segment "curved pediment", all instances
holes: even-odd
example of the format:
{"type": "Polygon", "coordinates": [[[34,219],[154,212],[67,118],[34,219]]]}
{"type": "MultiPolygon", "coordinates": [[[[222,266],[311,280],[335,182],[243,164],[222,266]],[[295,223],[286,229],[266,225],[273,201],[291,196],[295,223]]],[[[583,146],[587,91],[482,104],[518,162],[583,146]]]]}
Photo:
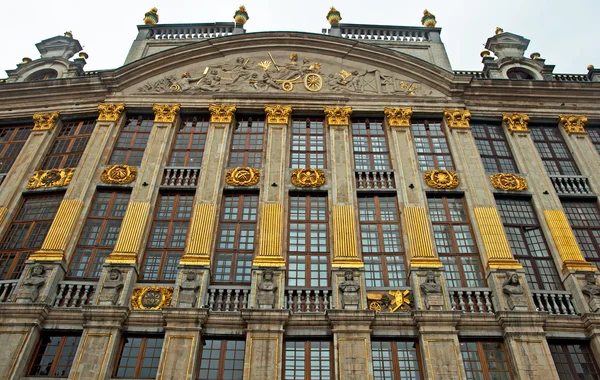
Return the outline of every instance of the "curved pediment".
{"type": "Polygon", "coordinates": [[[264,93],[364,95],[368,96],[445,97],[451,93],[453,74],[441,68],[413,56],[359,42],[336,37],[304,33],[280,32],[268,32],[217,38],[189,44],[161,52],[132,63],[109,73],[100,76],[113,92],[129,95],[166,94],[172,93],[180,96],[186,94],[264,93]]]}

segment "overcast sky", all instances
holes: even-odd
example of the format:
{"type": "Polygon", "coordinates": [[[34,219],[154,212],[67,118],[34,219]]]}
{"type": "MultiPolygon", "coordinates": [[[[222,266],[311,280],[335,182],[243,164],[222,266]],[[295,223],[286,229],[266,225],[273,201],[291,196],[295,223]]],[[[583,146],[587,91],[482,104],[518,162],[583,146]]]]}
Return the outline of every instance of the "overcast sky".
{"type": "Polygon", "coordinates": [[[142,24],[144,13],[154,6],[159,9],[160,23],[186,23],[231,22],[235,10],[242,4],[246,6],[250,18],[246,26],[247,32],[288,30],[318,33],[329,26],[325,18],[330,6],[334,6],[342,13],[343,23],[419,26],[424,7],[435,15],[454,70],[481,70],[482,66],[479,54],[497,26],[531,40],[527,55],[534,51],[540,52],[546,63],[556,65],[555,73],[587,73],[586,66],[591,63],[600,68],[600,29],[597,25],[600,9],[600,0],[453,0],[404,1],[400,0],[334,0],[330,3],[319,0],[284,1],[266,0],[219,0],[215,1],[165,0],[135,1],[119,0],[58,2],[45,0],[11,1],[5,0],[0,25],[0,78],[6,77],[4,70],[14,69],[23,57],[40,58],[35,43],[71,30],[89,56],[85,70],[111,69],[122,65],[132,42],[137,34],[136,25],[142,24]]]}

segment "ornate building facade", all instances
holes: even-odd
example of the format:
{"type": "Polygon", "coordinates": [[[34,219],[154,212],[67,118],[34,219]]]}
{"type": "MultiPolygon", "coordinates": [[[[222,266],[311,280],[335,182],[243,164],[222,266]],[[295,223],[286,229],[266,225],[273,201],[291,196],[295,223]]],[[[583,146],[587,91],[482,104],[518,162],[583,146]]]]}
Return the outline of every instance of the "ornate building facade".
{"type": "Polygon", "coordinates": [[[37,43],[40,59],[25,59],[0,82],[0,340],[0,379],[72,378],[76,379],[600,379],[600,287],[597,283],[600,264],[600,109],[600,71],[590,66],[586,74],[555,74],[538,53],[524,57],[529,40],[498,28],[482,53],[483,71],[453,71],[433,15],[425,10],[421,27],[344,24],[334,7],[326,14],[331,27],[318,34],[295,32],[246,33],[247,11],[241,6],[231,23],[160,25],[156,8],[148,12],[123,66],[113,70],[85,72],[86,56],[71,32],[37,43]]]}

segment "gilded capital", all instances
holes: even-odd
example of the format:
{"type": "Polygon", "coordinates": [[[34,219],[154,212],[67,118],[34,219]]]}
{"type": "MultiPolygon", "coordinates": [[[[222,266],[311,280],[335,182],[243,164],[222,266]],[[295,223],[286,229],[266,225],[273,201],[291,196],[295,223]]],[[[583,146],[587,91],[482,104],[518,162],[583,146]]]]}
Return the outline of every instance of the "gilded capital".
{"type": "Polygon", "coordinates": [[[117,121],[121,114],[125,109],[125,104],[121,103],[122,104],[99,104],[98,107],[99,114],[98,121],[117,121]]]}
{"type": "Polygon", "coordinates": [[[288,124],[289,120],[292,110],[292,106],[270,105],[265,105],[265,111],[267,115],[267,123],[272,124],[288,124]]]}
{"type": "Polygon", "coordinates": [[[583,116],[569,115],[559,115],[559,121],[565,130],[569,135],[574,134],[588,134],[585,130],[585,124],[588,120],[586,116],[582,115],[583,116]]]}
{"type": "Polygon", "coordinates": [[[350,121],[350,116],[352,113],[352,107],[324,107],[324,111],[327,118],[327,122],[329,126],[334,126],[338,125],[341,126],[345,126],[349,125],[350,121]]]}
{"type": "Polygon", "coordinates": [[[61,112],[57,111],[58,112],[46,113],[37,113],[33,115],[34,122],[34,126],[33,130],[50,130],[54,128],[61,112]]]}
{"type": "Polygon", "coordinates": [[[411,125],[412,108],[406,108],[394,107],[396,108],[384,107],[384,113],[387,119],[388,125],[394,127],[410,127],[411,125]]]}
{"type": "Polygon", "coordinates": [[[528,128],[528,122],[530,119],[527,114],[519,114],[515,113],[511,114],[503,113],[503,122],[506,124],[508,131],[512,133],[517,132],[527,133],[531,131],[528,128]]]}
{"type": "Polygon", "coordinates": [[[163,122],[170,123],[174,122],[177,115],[180,109],[180,104],[168,105],[154,104],[153,108],[154,114],[155,112],[155,117],[154,122],[163,122]]]}
{"type": "Polygon", "coordinates": [[[236,105],[214,104],[209,105],[209,110],[211,114],[211,122],[218,123],[230,123],[236,110],[236,105]]]}
{"type": "Polygon", "coordinates": [[[472,115],[469,110],[463,110],[455,109],[457,110],[452,110],[444,109],[444,117],[447,123],[450,128],[465,129],[470,129],[470,120],[472,115]]]}

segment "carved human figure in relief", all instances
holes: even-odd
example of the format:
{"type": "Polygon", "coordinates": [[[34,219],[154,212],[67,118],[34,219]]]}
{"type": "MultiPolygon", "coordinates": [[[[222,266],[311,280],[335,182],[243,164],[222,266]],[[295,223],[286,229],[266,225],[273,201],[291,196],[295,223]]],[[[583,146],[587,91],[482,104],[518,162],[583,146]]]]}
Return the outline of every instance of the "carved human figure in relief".
{"type": "Polygon", "coordinates": [[[197,302],[198,295],[197,293],[200,287],[200,285],[197,279],[197,274],[193,271],[188,271],[186,274],[185,279],[181,282],[180,287],[178,301],[178,307],[184,307],[191,308],[196,306],[197,302]]]}
{"type": "Polygon", "coordinates": [[[16,303],[32,303],[36,302],[39,296],[39,291],[46,281],[44,274],[45,270],[41,264],[35,264],[32,268],[27,279],[24,280],[16,295],[16,303]]]}
{"type": "Polygon", "coordinates": [[[360,285],[358,281],[354,280],[354,274],[352,270],[347,270],[344,274],[344,281],[340,283],[339,288],[341,292],[342,308],[345,309],[351,309],[356,310],[359,308],[360,300],[360,285]]]}
{"type": "Polygon", "coordinates": [[[443,307],[443,295],[442,288],[441,284],[437,283],[435,274],[432,270],[426,273],[426,278],[425,282],[421,283],[420,288],[425,300],[425,306],[427,310],[441,310],[443,307]]]}
{"type": "Polygon", "coordinates": [[[585,275],[586,285],[582,289],[583,294],[587,295],[589,298],[589,304],[590,308],[593,312],[597,312],[600,308],[600,286],[597,285],[595,275],[592,273],[588,273],[585,275]]]}
{"type": "Polygon", "coordinates": [[[525,291],[520,281],[518,273],[514,272],[507,272],[503,285],[503,292],[508,298],[508,305],[511,310],[528,310],[528,304],[525,295],[525,291]]]}
{"type": "Polygon", "coordinates": [[[275,302],[275,297],[277,286],[273,280],[274,274],[272,270],[265,270],[262,274],[262,279],[258,286],[257,303],[259,308],[264,309],[273,309],[275,302]]]}
{"type": "Polygon", "coordinates": [[[98,305],[109,306],[116,305],[119,300],[124,284],[122,273],[119,269],[114,268],[110,270],[107,278],[102,285],[102,290],[99,296],[98,301],[98,305]]]}

